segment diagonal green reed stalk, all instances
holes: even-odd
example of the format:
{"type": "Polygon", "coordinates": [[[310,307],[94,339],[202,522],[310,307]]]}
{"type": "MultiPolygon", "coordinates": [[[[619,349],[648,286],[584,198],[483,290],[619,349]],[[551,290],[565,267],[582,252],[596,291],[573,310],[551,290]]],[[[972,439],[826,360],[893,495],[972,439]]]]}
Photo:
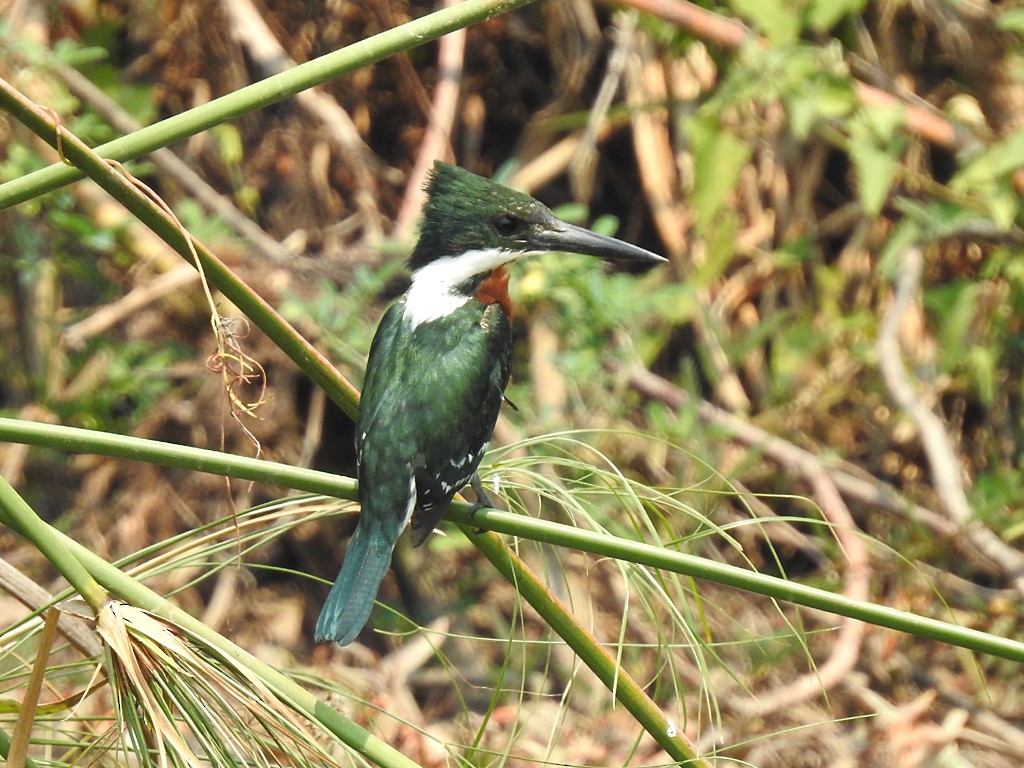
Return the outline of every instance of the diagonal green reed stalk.
{"type": "Polygon", "coordinates": [[[5,524],[17,531],[30,540],[39,550],[60,572],[89,605],[94,612],[98,612],[108,598],[107,593],[95,580],[75,555],[57,543],[49,534],[52,528],[38,517],[30,507],[4,478],[0,475],[0,506],[5,524]]]}
{"type": "MultiPolygon", "coordinates": [[[[174,467],[275,484],[350,500],[358,497],[354,480],[326,473],[204,449],[190,448],[139,438],[76,428],[0,418],[0,439],[40,446],[112,456],[174,467]]],[[[475,521],[468,520],[469,505],[456,503],[449,514],[467,537],[555,631],[578,655],[647,731],[681,764],[705,765],[685,738],[679,734],[673,734],[665,715],[635,681],[619,666],[605,648],[579,624],[569,611],[495,533],[481,533],[475,521]]],[[[152,602],[138,603],[133,595],[111,586],[113,592],[128,601],[177,621],[179,617],[151,608],[152,602]]],[[[121,573],[118,584],[124,585],[133,580],[121,573]]],[[[0,509],[0,523],[11,524],[6,515],[0,509]]],[[[524,516],[512,515],[513,520],[527,520],[524,516]]],[[[195,630],[195,624],[185,624],[187,628],[195,630]]]]}
{"type": "MultiPolygon", "coordinates": [[[[191,264],[198,259],[208,280],[230,299],[248,318],[262,330],[354,420],[358,413],[358,394],[322,356],[269,306],[200,243],[188,239],[175,223],[124,176],[114,170],[74,135],[58,126],[50,115],[25,97],[8,83],[0,79],[0,105],[36,134],[60,151],[65,159],[95,181],[180,254],[191,264]]],[[[471,536],[471,541],[506,578],[510,579],[522,596],[614,693],[616,697],[672,758],[682,763],[704,765],[685,736],[671,728],[665,716],[649,696],[615,662],[608,652],[596,640],[548,590],[540,579],[493,533],[471,536]]],[[[508,9],[523,4],[524,0],[495,3],[473,3],[475,8],[508,9]]]]}
{"type": "MultiPolygon", "coordinates": [[[[479,539],[478,528],[587,552],[602,557],[626,561],[705,580],[926,638],[1024,663],[1024,643],[1019,641],[868,602],[772,576],[645,543],[498,510],[482,509],[469,518],[470,505],[455,503],[446,518],[459,525],[472,542],[479,539]]],[[[280,485],[351,501],[357,497],[356,484],[351,478],[203,449],[189,448],[146,439],[77,428],[0,418],[0,440],[37,446],[147,461],[155,464],[280,485]]]]}
{"type": "MultiPolygon", "coordinates": [[[[529,4],[535,0],[468,0],[393,28],[225,95],[207,103],[97,147],[95,152],[102,157],[124,162],[179,141],[234,118],[276,103],[307,89],[387,57],[419,46],[446,34],[529,4]]],[[[0,211],[63,186],[90,174],[84,168],[59,163],[0,185],[0,211]]]]}
{"type": "Polygon", "coordinates": [[[116,171],[75,136],[55,123],[51,115],[28,99],[4,79],[0,79],[0,108],[5,109],[33,132],[60,152],[67,161],[84,172],[193,266],[198,262],[208,281],[218,289],[309,375],[348,416],[355,418],[358,412],[358,392],[340,376],[330,363],[274,310],[268,303],[255,293],[210,251],[197,241],[187,237],[178,224],[122,174],[116,171]]]}
{"type": "Polygon", "coordinates": [[[372,735],[337,712],[275,668],[256,658],[104,560],[68,536],[43,522],[7,482],[0,476],[0,522],[18,533],[45,552],[54,549],[63,550],[67,555],[53,563],[59,568],[74,563],[71,569],[81,568],[91,581],[97,582],[115,595],[133,605],[161,616],[187,629],[258,676],[280,700],[312,720],[316,721],[345,744],[379,765],[412,767],[417,765],[383,741],[372,735]]]}

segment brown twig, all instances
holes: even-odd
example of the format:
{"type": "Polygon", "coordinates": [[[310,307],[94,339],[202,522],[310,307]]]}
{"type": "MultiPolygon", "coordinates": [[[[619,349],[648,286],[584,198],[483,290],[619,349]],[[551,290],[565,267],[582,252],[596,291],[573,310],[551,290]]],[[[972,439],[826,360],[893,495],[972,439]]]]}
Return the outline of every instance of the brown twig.
{"type": "Polygon", "coordinates": [[[142,285],[138,286],[119,299],[98,309],[82,320],[67,327],[61,335],[61,344],[66,350],[81,350],[87,341],[106,332],[112,327],[134,316],[145,307],[166,297],[197,281],[199,275],[192,266],[185,264],[180,265],[142,285]]]}
{"type": "MultiPolygon", "coordinates": [[[[26,576],[4,559],[0,558],[0,587],[34,612],[53,602],[53,596],[44,588],[26,576]]],[[[77,649],[88,658],[98,657],[102,652],[102,647],[91,627],[85,621],[62,611],[58,623],[58,629],[69,641],[77,649]]]]}
{"type": "Polygon", "coordinates": [[[714,13],[689,2],[681,0],[622,0],[618,5],[626,5],[686,28],[699,38],[727,48],[737,48],[747,41],[758,39],[753,31],[740,22],[714,13]]]}
{"type": "MultiPolygon", "coordinates": [[[[700,400],[695,406],[698,417],[706,423],[724,430],[736,440],[757,450],[775,462],[809,479],[820,471],[826,472],[841,493],[927,528],[935,534],[949,541],[979,566],[1000,576],[1015,576],[1020,572],[1016,565],[1024,557],[1000,542],[992,543],[993,533],[987,529],[975,526],[964,529],[945,516],[909,501],[889,486],[876,478],[864,478],[844,469],[828,466],[813,454],[705,400],[700,400]]],[[[636,367],[627,372],[630,384],[641,393],[661,401],[678,410],[692,402],[690,395],[670,382],[644,368],[636,367]]]]}
{"type": "Polygon", "coordinates": [[[670,132],[668,111],[663,105],[668,102],[669,88],[663,68],[654,56],[646,36],[634,34],[632,38],[632,48],[626,61],[624,82],[627,103],[630,107],[634,152],[644,193],[648,201],[659,236],[667,248],[669,257],[675,262],[683,256],[687,243],[687,234],[691,227],[691,216],[683,203],[670,132]]]}
{"type": "MultiPolygon", "coordinates": [[[[376,179],[370,167],[383,167],[384,163],[363,140],[350,116],[335,100],[320,89],[314,88],[298,93],[295,97],[297,102],[311,115],[318,120],[341,151],[345,161],[351,168],[355,178],[354,199],[362,216],[367,235],[371,240],[379,238],[382,232],[381,217],[376,200],[376,179]]],[[[271,31],[257,9],[247,0],[221,0],[221,5],[231,20],[230,29],[238,41],[247,48],[268,74],[276,74],[296,66],[271,31]]]]}
{"type": "Polygon", "coordinates": [[[926,404],[919,391],[910,380],[901,358],[898,334],[902,318],[918,291],[924,264],[923,254],[918,247],[911,247],[904,252],[892,302],[882,321],[876,346],[880,370],[895,404],[908,415],[917,430],[926,454],[937,496],[946,514],[960,530],[965,531],[975,546],[1000,566],[1003,573],[1009,576],[1018,592],[1024,592],[1024,555],[1006,544],[987,527],[972,524],[973,514],[965,492],[963,463],[957,456],[943,422],[926,404]]]}
{"type": "MultiPolygon", "coordinates": [[[[164,173],[175,179],[197,200],[209,211],[219,216],[262,257],[278,264],[284,263],[289,257],[287,249],[271,237],[253,221],[245,216],[230,199],[218,192],[168,147],[152,151],[149,157],[164,173]]],[[[73,68],[57,62],[55,71],[74,95],[94,108],[118,131],[128,134],[140,129],[140,124],[125,110],[86,77],[73,68]]]]}
{"type": "Polygon", "coordinates": [[[908,415],[918,430],[928,458],[939,501],[949,517],[959,526],[967,525],[973,515],[964,490],[962,462],[957,457],[942,421],[927,405],[921,394],[911,382],[901,359],[899,333],[902,320],[918,291],[924,263],[923,254],[918,247],[906,249],[903,256],[892,303],[882,320],[876,345],[880,370],[896,405],[908,415]]]}
{"type": "MultiPolygon", "coordinates": [[[[620,0],[617,4],[630,6],[685,28],[701,39],[729,49],[735,49],[749,42],[761,42],[759,38],[744,24],[699,7],[686,0],[620,0]]],[[[866,106],[888,107],[899,106],[905,110],[905,118],[907,129],[936,145],[956,150],[964,148],[969,141],[969,134],[933,110],[915,104],[911,104],[887,92],[858,80],[854,80],[853,85],[856,96],[866,106]]]]}
{"type": "MultiPolygon", "coordinates": [[[[416,220],[422,206],[425,193],[423,189],[425,179],[436,158],[448,158],[452,157],[451,136],[455,121],[460,94],[465,45],[467,34],[465,29],[461,29],[440,38],[438,53],[438,77],[428,123],[418,154],[415,165],[408,180],[404,197],[392,234],[397,239],[403,242],[411,239],[416,220]]],[[[454,5],[454,0],[446,0],[446,6],[454,5]]]]}
{"type": "Polygon", "coordinates": [[[636,20],[635,14],[620,13],[615,14],[612,48],[598,91],[589,110],[580,143],[570,162],[568,175],[573,195],[576,200],[589,202],[593,196],[598,158],[597,146],[601,129],[606,122],[616,94],[620,89],[629,55],[633,45],[636,20]]]}

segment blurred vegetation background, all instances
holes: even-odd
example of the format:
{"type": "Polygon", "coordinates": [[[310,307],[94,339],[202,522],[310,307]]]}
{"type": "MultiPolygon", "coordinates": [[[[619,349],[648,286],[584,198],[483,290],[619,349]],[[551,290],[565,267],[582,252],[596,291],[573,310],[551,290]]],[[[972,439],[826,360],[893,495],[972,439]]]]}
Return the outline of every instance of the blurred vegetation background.
{"type": "MultiPolygon", "coordinates": [[[[723,3],[544,1],[469,28],[464,39],[427,44],[195,136],[129,166],[201,240],[357,384],[382,308],[403,290],[424,167],[437,155],[527,190],[568,217],[669,256],[672,265],[640,275],[612,273],[583,259],[552,255],[514,269],[516,356],[510,400],[493,440],[490,474],[506,481],[508,502],[525,513],[568,520],[555,490],[587,487],[587,463],[671,492],[690,512],[626,520],[614,492],[587,500],[594,525],[681,545],[687,551],[1008,637],[1021,636],[1024,512],[1024,286],[1020,194],[1024,179],[1024,7],[985,0],[734,0],[723,3]]],[[[687,608],[608,562],[539,546],[523,553],[602,642],[621,642],[622,662],[717,766],[1019,766],[1024,760],[1024,705],[1019,666],[702,582],[685,585],[687,608]]],[[[328,587],[338,570],[354,519],[346,514],[291,528],[255,551],[216,553],[242,564],[183,590],[209,562],[165,572],[148,583],[258,656],[354,693],[349,713],[421,763],[659,765],[667,759],[537,620],[460,536],[436,537],[422,550],[401,550],[378,599],[418,622],[447,618],[444,653],[416,647],[407,621],[379,607],[359,646],[340,652],[310,646],[311,628],[328,587]],[[464,742],[486,721],[475,748],[445,749],[464,742]]],[[[353,475],[352,424],[270,341],[238,320],[234,332],[266,373],[243,397],[260,405],[237,421],[209,359],[215,348],[198,274],[89,181],[0,211],[0,408],[3,414],[223,450],[353,475]]],[[[93,146],[434,10],[432,3],[327,0],[0,0],[0,73],[93,146]]],[[[43,517],[111,561],[284,494],[284,490],[144,464],[0,444],[0,471],[43,517]]],[[[18,178],[58,160],[55,153],[0,114],[0,182],[18,178]]],[[[37,551],[0,529],[2,558],[53,591],[54,571],[37,551]]],[[[1,596],[0,627],[15,624],[27,611],[15,595],[1,596]]]]}

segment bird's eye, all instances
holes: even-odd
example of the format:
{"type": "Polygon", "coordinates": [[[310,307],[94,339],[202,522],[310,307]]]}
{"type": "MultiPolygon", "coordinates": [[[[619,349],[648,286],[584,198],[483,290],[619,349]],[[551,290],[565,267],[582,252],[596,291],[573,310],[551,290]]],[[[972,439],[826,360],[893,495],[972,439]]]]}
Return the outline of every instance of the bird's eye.
{"type": "Polygon", "coordinates": [[[492,224],[496,232],[503,236],[509,236],[519,231],[523,223],[522,219],[509,214],[499,214],[492,220],[492,224]]]}

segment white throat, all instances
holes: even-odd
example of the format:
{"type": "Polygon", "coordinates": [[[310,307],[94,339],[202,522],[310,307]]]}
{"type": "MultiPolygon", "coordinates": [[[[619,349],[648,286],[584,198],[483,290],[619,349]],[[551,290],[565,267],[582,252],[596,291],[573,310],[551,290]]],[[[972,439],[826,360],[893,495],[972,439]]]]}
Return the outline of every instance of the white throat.
{"type": "Polygon", "coordinates": [[[414,330],[420,324],[446,317],[474,298],[458,293],[455,288],[475,276],[488,273],[503,265],[532,254],[528,252],[515,252],[497,248],[467,251],[457,256],[441,257],[417,269],[412,275],[412,283],[407,294],[404,314],[414,330]]]}

